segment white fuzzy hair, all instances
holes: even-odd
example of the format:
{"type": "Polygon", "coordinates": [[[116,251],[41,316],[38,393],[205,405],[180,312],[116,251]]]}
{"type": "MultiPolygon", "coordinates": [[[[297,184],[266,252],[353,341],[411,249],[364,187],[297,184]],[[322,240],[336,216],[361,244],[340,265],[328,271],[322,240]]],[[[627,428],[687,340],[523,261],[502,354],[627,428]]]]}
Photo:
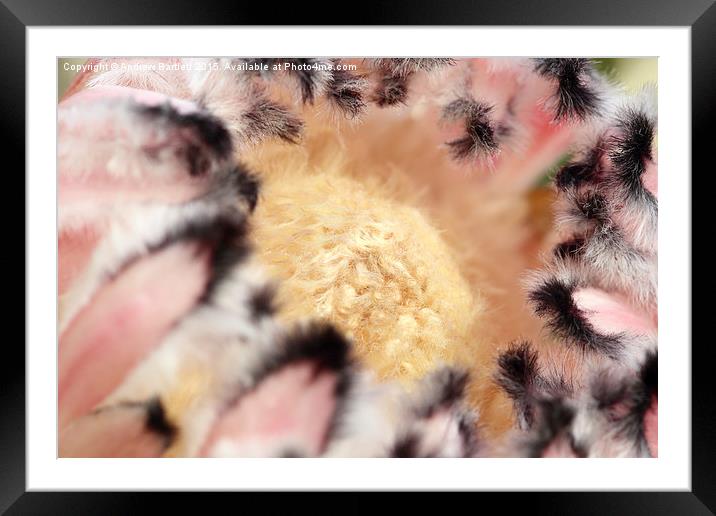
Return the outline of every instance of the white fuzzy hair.
{"type": "MultiPolygon", "coordinates": [[[[58,108],[58,172],[60,177],[79,185],[104,178],[125,180],[139,191],[159,185],[192,184],[198,195],[210,188],[212,181],[218,181],[231,172],[228,166],[229,152],[219,152],[209,148],[196,128],[178,125],[166,116],[147,116],[141,114],[142,105],[129,96],[125,98],[96,98],[81,102],[61,103],[58,108]],[[189,146],[200,152],[207,166],[201,179],[191,177],[192,171],[184,155],[189,146]]],[[[60,231],[80,227],[86,224],[105,225],[115,212],[123,211],[129,202],[118,188],[107,198],[99,199],[95,197],[64,202],[58,211],[58,223],[60,231]]],[[[167,99],[166,110],[176,110],[167,99]]],[[[224,143],[230,151],[230,140],[224,143]]],[[[211,117],[197,112],[198,116],[211,117]]],[[[175,116],[182,116],[177,110],[175,116]]]]}
{"type": "Polygon", "coordinates": [[[472,456],[476,449],[473,442],[478,417],[476,412],[468,409],[460,397],[445,404],[435,404],[445,386],[445,377],[453,372],[452,368],[444,367],[438,369],[424,378],[410,390],[396,383],[376,384],[373,375],[365,372],[357,374],[342,407],[333,436],[324,455],[330,457],[390,457],[403,440],[410,439],[411,449],[415,456],[454,457],[472,456]]]}
{"type": "Polygon", "coordinates": [[[105,233],[94,251],[88,264],[63,297],[59,326],[60,335],[77,314],[89,303],[94,295],[105,282],[115,275],[132,260],[145,255],[153,248],[162,243],[175,230],[190,222],[201,220],[213,220],[225,214],[225,207],[208,196],[194,201],[175,206],[156,203],[145,203],[125,206],[120,210],[115,208],[108,217],[110,221],[105,233]]]}
{"type": "Polygon", "coordinates": [[[187,97],[187,86],[186,73],[179,65],[179,60],[168,58],[126,58],[122,59],[106,58],[100,58],[98,63],[108,65],[108,70],[94,75],[87,81],[87,87],[92,88],[100,86],[123,86],[162,93],[169,96],[180,98],[187,97]]]}

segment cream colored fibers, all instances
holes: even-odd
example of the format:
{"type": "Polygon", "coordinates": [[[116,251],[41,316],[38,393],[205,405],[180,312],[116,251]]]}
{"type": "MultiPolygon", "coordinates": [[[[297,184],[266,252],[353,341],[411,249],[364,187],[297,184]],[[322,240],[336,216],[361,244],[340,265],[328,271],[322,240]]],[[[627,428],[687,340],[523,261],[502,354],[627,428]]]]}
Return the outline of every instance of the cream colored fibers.
{"type": "Polygon", "coordinates": [[[282,315],[289,319],[317,316],[333,322],[353,340],[357,356],[382,378],[414,379],[423,376],[440,362],[468,365],[477,343],[469,337],[483,305],[465,282],[453,255],[438,231],[417,208],[391,200],[388,186],[377,181],[357,181],[346,174],[352,165],[342,158],[338,141],[321,134],[322,143],[335,146],[330,151],[310,152],[310,147],[263,146],[247,159],[262,174],[261,198],[253,220],[252,234],[260,259],[279,282],[278,297],[282,315]]]}

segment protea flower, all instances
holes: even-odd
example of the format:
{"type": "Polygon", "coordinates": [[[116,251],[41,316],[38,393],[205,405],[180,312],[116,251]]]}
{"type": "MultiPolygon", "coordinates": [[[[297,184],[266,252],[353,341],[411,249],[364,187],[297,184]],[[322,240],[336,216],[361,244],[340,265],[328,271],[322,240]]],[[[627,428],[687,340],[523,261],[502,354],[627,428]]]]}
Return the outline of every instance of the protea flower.
{"type": "Polygon", "coordinates": [[[60,454],[67,456],[655,456],[657,419],[657,199],[654,90],[630,97],[597,72],[589,59],[309,58],[161,59],[92,59],[59,105],[60,393],[60,454]],[[535,187],[546,170],[560,162],[549,189],[535,187]]]}

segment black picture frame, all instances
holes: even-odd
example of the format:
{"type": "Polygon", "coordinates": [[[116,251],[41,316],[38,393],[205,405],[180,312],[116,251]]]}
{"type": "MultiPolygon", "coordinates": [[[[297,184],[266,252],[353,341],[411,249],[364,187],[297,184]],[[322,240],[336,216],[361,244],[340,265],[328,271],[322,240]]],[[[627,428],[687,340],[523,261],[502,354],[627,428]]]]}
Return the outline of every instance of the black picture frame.
{"type": "MultiPolygon", "coordinates": [[[[416,0],[402,5],[388,0],[362,2],[353,14],[344,3],[342,16],[333,4],[321,1],[302,4],[306,9],[282,9],[265,2],[240,3],[205,0],[156,0],[149,2],[110,0],[0,0],[0,64],[4,84],[0,91],[4,148],[13,150],[2,157],[7,164],[17,157],[19,162],[6,175],[25,169],[25,115],[26,29],[30,26],[75,25],[279,25],[287,24],[310,25],[498,25],[691,26],[692,74],[692,168],[708,173],[709,133],[716,104],[716,57],[716,8],[713,0],[543,0],[532,2],[512,0],[435,2],[430,0],[416,0]],[[328,12],[338,19],[326,20],[328,12]]],[[[509,509],[522,506],[539,514],[712,514],[716,509],[716,449],[711,431],[716,427],[711,342],[692,339],[692,349],[692,492],[552,493],[548,492],[497,494],[481,493],[481,502],[503,503],[509,509]]],[[[2,368],[0,443],[0,510],[10,514],[124,514],[150,508],[149,500],[159,497],[166,513],[174,505],[205,512],[207,500],[188,500],[185,494],[71,493],[25,492],[25,355],[15,341],[7,341],[2,368]]],[[[337,511],[361,512],[376,505],[370,497],[332,506],[337,511]]],[[[283,497],[271,497],[251,506],[270,511],[283,497]]],[[[705,317],[710,303],[692,303],[693,315],[705,317]]],[[[436,502],[416,493],[407,501],[428,507],[436,502]]],[[[691,215],[694,227],[707,224],[709,219],[691,215]]],[[[693,201],[696,213],[709,204],[693,201]]],[[[465,504],[465,500],[451,498],[450,504],[465,504]]],[[[710,234],[707,227],[696,235],[710,234]]]]}

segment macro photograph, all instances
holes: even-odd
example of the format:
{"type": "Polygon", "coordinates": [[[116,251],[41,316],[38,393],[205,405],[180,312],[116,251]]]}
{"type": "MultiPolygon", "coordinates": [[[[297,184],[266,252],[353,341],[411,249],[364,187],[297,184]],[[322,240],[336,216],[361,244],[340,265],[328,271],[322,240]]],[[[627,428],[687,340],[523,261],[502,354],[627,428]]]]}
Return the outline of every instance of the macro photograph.
{"type": "Polygon", "coordinates": [[[658,458],[658,94],[657,58],[383,57],[179,57],[59,57],[57,118],[58,420],[59,457],[658,458]]]}

